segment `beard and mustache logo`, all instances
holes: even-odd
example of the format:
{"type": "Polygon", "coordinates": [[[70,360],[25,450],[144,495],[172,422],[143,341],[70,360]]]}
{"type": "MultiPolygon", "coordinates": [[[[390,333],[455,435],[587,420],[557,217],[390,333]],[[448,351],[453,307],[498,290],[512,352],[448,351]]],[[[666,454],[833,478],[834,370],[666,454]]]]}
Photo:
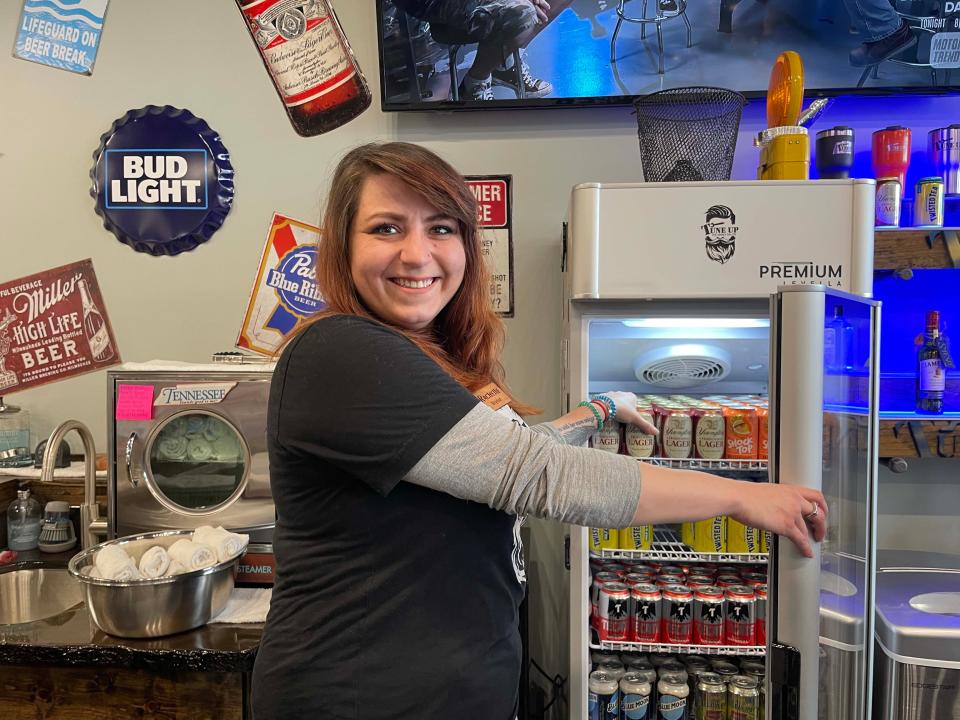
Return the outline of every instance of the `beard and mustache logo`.
{"type": "Polygon", "coordinates": [[[736,234],[740,228],[736,225],[736,216],[729,207],[722,205],[715,205],[706,210],[706,222],[701,226],[705,234],[705,248],[707,257],[723,265],[733,257],[735,249],[736,234]]]}

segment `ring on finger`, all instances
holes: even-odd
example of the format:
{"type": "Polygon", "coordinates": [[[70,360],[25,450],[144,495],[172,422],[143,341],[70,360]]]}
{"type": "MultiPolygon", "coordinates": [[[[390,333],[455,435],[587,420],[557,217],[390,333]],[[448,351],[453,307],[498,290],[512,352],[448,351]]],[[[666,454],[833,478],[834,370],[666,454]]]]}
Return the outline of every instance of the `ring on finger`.
{"type": "Polygon", "coordinates": [[[814,520],[819,514],[819,505],[814,502],[814,507],[812,511],[803,515],[804,520],[808,522],[814,520]]]}

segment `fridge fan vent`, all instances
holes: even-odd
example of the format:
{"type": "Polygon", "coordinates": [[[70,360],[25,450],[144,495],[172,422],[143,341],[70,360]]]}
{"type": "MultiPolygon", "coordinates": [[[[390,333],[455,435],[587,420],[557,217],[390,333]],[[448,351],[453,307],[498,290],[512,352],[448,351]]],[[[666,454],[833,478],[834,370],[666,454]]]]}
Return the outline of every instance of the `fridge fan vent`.
{"type": "Polygon", "coordinates": [[[659,387],[675,389],[696,387],[712,383],[724,378],[730,372],[730,360],[728,354],[720,348],[702,345],[678,345],[658,348],[638,357],[634,364],[636,377],[643,383],[659,387]]]}

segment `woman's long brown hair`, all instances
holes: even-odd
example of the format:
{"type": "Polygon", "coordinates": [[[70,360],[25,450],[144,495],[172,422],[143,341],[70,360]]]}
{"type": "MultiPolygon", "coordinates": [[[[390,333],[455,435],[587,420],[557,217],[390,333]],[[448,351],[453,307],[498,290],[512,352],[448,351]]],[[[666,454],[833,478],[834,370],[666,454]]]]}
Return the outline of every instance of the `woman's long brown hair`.
{"type": "Polygon", "coordinates": [[[316,271],[317,282],[327,308],[311,318],[310,322],[334,315],[346,314],[363,317],[382,323],[407,336],[461,385],[473,392],[493,381],[511,397],[511,407],[521,415],[539,414],[540,409],[515,401],[505,384],[505,372],[499,359],[505,339],[503,323],[491,308],[488,290],[489,274],[481,252],[476,200],[463,178],[451,165],[427,149],[411,143],[393,142],[382,144],[367,144],[351,150],[340,162],[335,171],[323,216],[316,271]],[[416,332],[393,326],[372,314],[362,301],[353,282],[350,266],[350,240],[366,178],[379,174],[390,175],[403,181],[442,214],[454,219],[458,224],[465,251],[465,269],[461,286],[428,330],[416,332]]]}

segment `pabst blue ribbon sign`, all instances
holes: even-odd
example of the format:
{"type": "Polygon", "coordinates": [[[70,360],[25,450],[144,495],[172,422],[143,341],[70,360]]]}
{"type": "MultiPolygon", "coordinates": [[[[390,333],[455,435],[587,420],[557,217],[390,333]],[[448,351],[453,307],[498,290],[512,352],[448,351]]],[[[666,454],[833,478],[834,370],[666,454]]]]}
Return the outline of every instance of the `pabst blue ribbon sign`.
{"type": "Polygon", "coordinates": [[[149,106],[129,112],[112,124],[111,130],[101,137],[101,144],[95,155],[96,163],[90,174],[94,182],[91,193],[96,200],[96,212],[103,218],[104,226],[135,250],[155,255],[173,255],[193,249],[210,238],[222,225],[231,208],[234,193],[233,170],[228,153],[217,134],[205,122],[188,111],[167,106],[149,106]]]}

